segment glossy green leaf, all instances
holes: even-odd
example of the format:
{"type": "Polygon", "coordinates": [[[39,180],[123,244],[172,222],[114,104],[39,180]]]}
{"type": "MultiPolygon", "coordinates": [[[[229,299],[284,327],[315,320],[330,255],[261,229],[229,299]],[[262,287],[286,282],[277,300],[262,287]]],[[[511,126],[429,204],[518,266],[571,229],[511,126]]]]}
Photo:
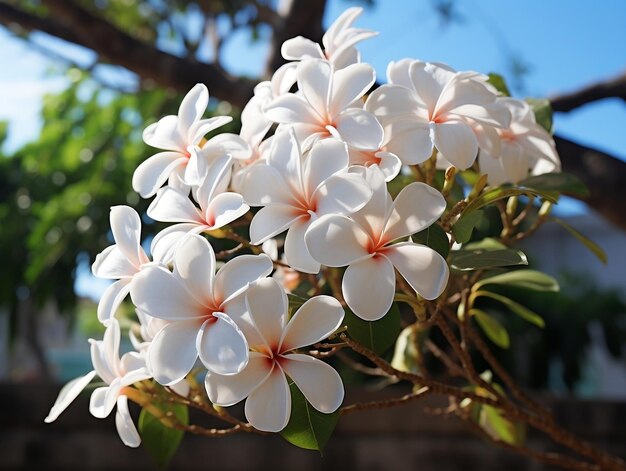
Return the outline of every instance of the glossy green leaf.
{"type": "Polygon", "coordinates": [[[532,176],[521,181],[517,185],[543,191],[555,191],[574,196],[585,197],[589,196],[589,190],[576,176],[566,173],[548,173],[540,175],[532,176]]]}
{"type": "Polygon", "coordinates": [[[339,418],[338,411],[327,415],[318,411],[310,405],[302,393],[293,382],[290,382],[291,400],[291,412],[290,419],[286,427],[280,432],[282,437],[294,445],[305,449],[322,451],[330,438],[335,428],[339,418]]]}
{"type": "Polygon", "coordinates": [[[395,342],[401,329],[401,318],[399,308],[395,302],[386,315],[379,320],[371,322],[363,320],[357,316],[348,309],[345,309],[346,314],[343,322],[347,325],[347,332],[350,337],[368,348],[379,354],[384,352],[390,348],[395,342]]]}
{"type": "Polygon", "coordinates": [[[559,284],[554,278],[544,273],[535,270],[521,269],[485,278],[475,284],[475,290],[482,286],[490,284],[513,286],[538,291],[548,291],[555,292],[559,291],[559,284]]]}
{"type": "Polygon", "coordinates": [[[522,187],[514,185],[502,185],[502,186],[491,188],[484,192],[478,197],[470,202],[464,209],[462,214],[466,214],[494,203],[499,200],[506,199],[512,196],[526,195],[530,195],[542,198],[553,203],[556,203],[558,199],[558,194],[553,191],[541,190],[522,187]]]}
{"type": "Polygon", "coordinates": [[[425,245],[437,251],[442,257],[447,258],[450,248],[450,242],[446,233],[438,224],[433,224],[426,229],[416,234],[412,235],[412,240],[416,243],[425,245]]]}
{"type": "Polygon", "coordinates": [[[510,92],[503,77],[499,74],[495,73],[489,73],[488,76],[489,77],[488,82],[494,86],[501,95],[506,96],[511,96],[510,92]]]}
{"type": "Polygon", "coordinates": [[[506,306],[514,313],[520,317],[533,324],[543,328],[545,324],[544,320],[536,313],[515,301],[512,300],[502,295],[488,291],[478,291],[475,293],[476,297],[481,296],[487,297],[498,301],[506,306]]]}
{"type": "Polygon", "coordinates": [[[462,215],[452,227],[452,231],[457,242],[462,244],[467,242],[470,240],[473,230],[481,221],[483,214],[483,210],[476,210],[462,215]]]}
{"type": "Polygon", "coordinates": [[[606,253],[599,245],[588,238],[573,227],[564,221],[558,218],[551,218],[551,220],[561,225],[594,254],[602,263],[606,264],[608,260],[606,253]]]}
{"type": "MultiPolygon", "coordinates": [[[[145,409],[142,409],[139,417],[138,426],[139,432],[142,440],[142,444],[149,454],[155,461],[159,467],[165,468],[174,455],[184,436],[184,432],[180,430],[167,427],[162,424],[160,420],[145,409]]],[[[178,421],[187,426],[189,422],[188,410],[187,406],[179,404],[160,403],[155,405],[165,412],[171,412],[178,421]]]]}
{"type": "Polygon", "coordinates": [[[484,238],[484,239],[466,244],[463,246],[463,250],[476,250],[487,251],[500,250],[507,249],[507,246],[496,239],[488,237],[484,238]]]}
{"type": "Polygon", "coordinates": [[[452,268],[459,271],[469,271],[507,266],[526,265],[528,264],[527,258],[523,252],[514,249],[488,250],[462,250],[450,252],[449,263],[452,268]]]}
{"type": "Polygon", "coordinates": [[[552,133],[553,123],[553,112],[549,100],[545,99],[538,99],[528,98],[525,100],[531,107],[535,115],[536,122],[546,130],[547,132],[552,133]]]}
{"type": "Polygon", "coordinates": [[[477,322],[480,327],[490,340],[500,347],[505,349],[509,347],[510,343],[509,335],[507,331],[498,320],[481,310],[475,309],[471,309],[469,313],[477,322]]]}

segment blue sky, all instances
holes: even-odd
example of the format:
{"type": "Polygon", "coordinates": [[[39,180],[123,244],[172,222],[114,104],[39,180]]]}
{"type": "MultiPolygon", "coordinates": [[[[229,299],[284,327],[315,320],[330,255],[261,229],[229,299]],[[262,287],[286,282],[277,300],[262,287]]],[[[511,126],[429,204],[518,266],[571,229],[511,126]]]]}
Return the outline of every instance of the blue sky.
{"type": "MultiPolygon", "coordinates": [[[[361,44],[362,58],[376,68],[380,81],[384,80],[387,62],[407,57],[444,62],[460,70],[472,69],[483,72],[497,72],[511,79],[509,68],[511,56],[518,57],[530,70],[524,81],[525,90],[517,96],[549,97],[554,94],[575,90],[587,84],[614,76],[626,69],[626,2],[619,0],[588,2],[577,0],[528,0],[515,2],[498,0],[457,0],[457,11],[461,21],[442,27],[440,19],[434,12],[431,1],[379,0],[357,22],[358,26],[379,31],[380,35],[361,44]]],[[[4,30],[0,30],[0,120],[9,120],[9,138],[4,150],[12,150],[37,137],[40,127],[39,111],[43,94],[61,90],[68,82],[52,59],[30,49],[24,42],[13,38],[4,30]]],[[[554,118],[556,131],[579,142],[600,148],[626,160],[626,107],[620,100],[606,100],[554,118]]],[[[267,51],[264,42],[251,43],[250,35],[242,31],[225,44],[224,64],[228,71],[256,76],[261,72],[267,51]]],[[[88,51],[57,42],[44,35],[38,35],[37,40],[66,54],[70,53],[80,63],[89,63],[93,56],[88,51]]],[[[325,21],[326,27],[346,8],[356,3],[343,0],[329,0],[325,21]]],[[[108,79],[128,81],[128,74],[108,73],[108,79]]],[[[571,203],[564,205],[573,212],[579,212],[583,206],[571,203]]]]}

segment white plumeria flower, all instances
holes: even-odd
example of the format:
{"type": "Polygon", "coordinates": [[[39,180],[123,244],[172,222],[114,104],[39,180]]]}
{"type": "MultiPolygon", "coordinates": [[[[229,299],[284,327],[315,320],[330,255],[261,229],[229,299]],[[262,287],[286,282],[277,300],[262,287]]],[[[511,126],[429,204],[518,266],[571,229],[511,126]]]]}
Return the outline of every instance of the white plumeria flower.
{"type": "Polygon", "coordinates": [[[383,129],[374,115],[363,109],[359,101],[375,82],[375,71],[369,64],[362,63],[351,65],[337,71],[329,62],[318,59],[311,59],[299,63],[297,69],[298,94],[285,94],[272,101],[265,109],[265,116],[278,123],[293,125],[297,135],[303,144],[303,148],[308,149],[315,140],[327,138],[333,136],[342,140],[353,148],[374,150],[379,148],[383,139],[383,129]]]}
{"type": "Polygon", "coordinates": [[[270,432],[277,432],[283,429],[289,421],[291,409],[291,395],[286,375],[292,380],[313,407],[323,413],[332,413],[341,405],[344,395],[343,383],[337,372],[328,364],[304,354],[294,353],[296,349],[310,345],[325,339],[341,325],[345,313],[337,300],[329,296],[316,296],[305,302],[292,318],[288,320],[288,301],[285,292],[275,280],[270,278],[260,280],[250,287],[245,296],[247,311],[246,321],[240,323],[251,347],[250,359],[246,368],[236,375],[226,376],[208,372],[205,383],[210,402],[223,406],[231,406],[246,398],[245,411],[246,419],[257,429],[270,432]]]}
{"type": "Polygon", "coordinates": [[[102,341],[97,341],[90,339],[91,347],[91,357],[94,370],[83,376],[71,381],[63,388],[45,420],[46,423],[53,422],[74,400],[97,374],[108,385],[94,389],[90,401],[90,413],[97,418],[107,418],[117,404],[117,410],[115,420],[119,436],[125,445],[132,447],[140,446],[141,440],[134,424],[128,408],[128,400],[124,393],[124,388],[138,382],[151,378],[143,359],[137,352],[128,352],[119,358],[120,328],[118,323],[114,318],[109,324],[106,330],[102,341]]]}
{"type": "Polygon", "coordinates": [[[382,144],[378,150],[362,150],[349,148],[350,164],[368,167],[373,165],[377,165],[383,173],[387,182],[393,180],[400,172],[402,168],[402,162],[397,155],[387,150],[387,144],[392,135],[389,127],[385,131],[385,136],[382,144]]]}
{"type": "MultiPolygon", "coordinates": [[[[207,133],[232,121],[232,117],[224,116],[219,116],[207,119],[200,119],[208,106],[209,98],[209,92],[205,85],[197,84],[186,95],[180,105],[178,115],[169,115],[150,125],[144,130],[143,139],[148,145],[165,150],[150,157],[145,161],[141,163],[134,173],[132,184],[135,191],[145,198],[153,196],[162,185],[169,179],[171,184],[180,187],[185,180],[188,163],[193,157],[188,148],[192,146],[198,146],[207,133]]],[[[227,137],[232,139],[238,137],[231,134],[227,137]]]]}
{"type": "Polygon", "coordinates": [[[190,200],[187,194],[180,190],[169,186],[159,190],[156,197],[148,208],[147,213],[153,220],[176,223],[157,234],[151,243],[151,251],[154,257],[166,263],[171,261],[176,245],[189,234],[197,234],[221,228],[239,218],[248,211],[249,207],[239,193],[225,191],[230,181],[232,158],[228,155],[221,155],[210,162],[199,187],[194,189],[195,198],[198,204],[199,208],[190,200]]]}
{"type": "Polygon", "coordinates": [[[560,171],[560,161],[552,137],[537,123],[532,109],[526,102],[512,98],[499,98],[499,100],[511,113],[512,118],[510,126],[505,129],[496,129],[501,142],[499,154],[493,154],[481,149],[479,157],[479,165],[481,173],[488,174],[488,182],[493,185],[499,185],[507,182],[516,183],[532,174],[539,174],[560,171]]]}
{"type": "Polygon", "coordinates": [[[376,166],[367,169],[368,180],[374,192],[371,199],[365,207],[351,216],[331,215],[323,217],[312,224],[305,238],[308,249],[315,259],[324,265],[331,267],[348,266],[342,281],[343,296],[351,310],[364,320],[373,321],[382,318],[392,306],[395,290],[395,268],[416,292],[426,299],[435,299],[441,294],[447,283],[449,271],[446,261],[434,250],[426,246],[408,242],[392,243],[397,240],[405,238],[428,227],[438,219],[447,206],[445,200],[437,190],[423,183],[413,183],[403,188],[394,202],[387,191],[383,174],[376,166]]]}
{"type": "Polygon", "coordinates": [[[97,256],[92,266],[92,272],[96,277],[117,280],[106,289],[100,300],[97,310],[98,320],[105,325],[109,323],[122,302],[130,291],[130,284],[133,278],[141,269],[144,265],[151,262],[141,246],[141,219],[135,210],[127,206],[113,206],[110,212],[110,224],[115,244],[108,247],[97,256]]]}
{"type": "Polygon", "coordinates": [[[300,271],[308,273],[319,273],[320,265],[310,255],[304,242],[304,236],[312,221],[324,214],[349,214],[361,208],[370,199],[371,191],[362,176],[348,173],[348,152],[345,144],[337,139],[329,139],[317,142],[305,158],[302,154],[293,130],[274,135],[273,144],[266,164],[259,164],[250,169],[243,190],[245,201],[252,206],[264,206],[253,218],[250,225],[250,239],[253,244],[259,244],[287,230],[285,242],[285,256],[290,266],[300,271]]]}
{"type": "Polygon", "coordinates": [[[402,62],[391,70],[389,80],[398,80],[398,84],[383,85],[369,95],[365,108],[376,115],[385,127],[390,126],[392,137],[387,146],[388,150],[396,154],[405,164],[412,165],[426,161],[436,148],[448,162],[461,169],[465,169],[472,165],[477,156],[480,138],[474,133],[473,124],[477,123],[487,127],[507,127],[510,121],[510,115],[507,110],[496,102],[497,96],[493,87],[483,81],[481,75],[473,72],[456,72],[439,64],[418,61],[402,62]],[[408,77],[404,76],[408,69],[408,77]]]}
{"type": "Polygon", "coordinates": [[[231,308],[242,305],[242,295],[250,283],[269,274],[272,270],[272,260],[266,255],[242,255],[228,262],[215,274],[216,261],[213,249],[205,238],[198,235],[190,235],[176,248],[173,273],[161,266],[147,267],[136,276],[131,288],[131,297],[137,309],[150,316],[170,321],[155,336],[148,349],[148,365],[158,383],[168,386],[179,382],[192,370],[198,356],[207,369],[222,374],[234,374],[244,368],[248,360],[248,345],[242,333],[230,317],[231,308]]]}
{"type": "Polygon", "coordinates": [[[312,58],[319,58],[328,60],[338,69],[360,62],[360,52],[353,46],[364,40],[378,35],[378,32],[351,27],[353,23],[364,10],[359,7],[354,7],[346,10],[343,14],[339,16],[322,37],[323,52],[319,44],[300,36],[285,41],[281,48],[281,55],[287,60],[304,60],[312,58]]]}

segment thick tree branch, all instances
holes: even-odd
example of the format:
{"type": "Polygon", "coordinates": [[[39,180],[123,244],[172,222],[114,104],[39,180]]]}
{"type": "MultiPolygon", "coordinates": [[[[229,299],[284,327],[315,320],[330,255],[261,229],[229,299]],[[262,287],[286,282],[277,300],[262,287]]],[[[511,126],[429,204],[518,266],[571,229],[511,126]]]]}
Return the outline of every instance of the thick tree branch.
{"type": "Polygon", "coordinates": [[[559,112],[567,112],[591,102],[607,98],[619,98],[626,101],[626,73],[623,73],[618,76],[611,79],[593,84],[585,87],[577,91],[552,97],[550,100],[553,110],[559,112]]]}
{"type": "Polygon", "coordinates": [[[284,41],[293,37],[301,35],[314,41],[320,42],[323,32],[322,20],[326,5],[326,0],[283,0],[277,12],[281,15],[274,27],[270,47],[270,53],[267,60],[265,74],[269,76],[285,62],[281,54],[281,47],[284,41]]]}
{"type": "Polygon", "coordinates": [[[626,200],[621,196],[626,186],[626,162],[604,152],[578,144],[562,137],[555,136],[556,147],[562,161],[563,171],[577,176],[590,190],[590,196],[584,200],[590,207],[621,229],[626,230],[626,200]]]}
{"type": "Polygon", "coordinates": [[[151,45],[142,42],[123,32],[105,20],[69,0],[42,0],[50,12],[50,17],[42,18],[23,11],[4,3],[0,3],[0,24],[10,27],[16,24],[29,31],[36,30],[44,32],[93,50],[102,58],[131,70],[144,79],[150,79],[163,86],[185,92],[200,81],[206,83],[213,96],[242,107],[252,94],[255,82],[249,79],[234,77],[224,71],[217,65],[198,62],[178,57],[162,51],[151,45]]]}

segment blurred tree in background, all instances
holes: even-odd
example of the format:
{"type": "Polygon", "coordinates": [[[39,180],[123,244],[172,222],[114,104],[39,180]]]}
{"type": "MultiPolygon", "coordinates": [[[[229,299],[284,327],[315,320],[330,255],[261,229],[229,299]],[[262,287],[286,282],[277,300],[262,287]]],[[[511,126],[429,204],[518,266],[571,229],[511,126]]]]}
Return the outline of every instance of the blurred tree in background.
{"type": "MultiPolygon", "coordinates": [[[[147,206],[130,188],[132,174],[137,165],[152,153],[140,137],[144,125],[176,110],[181,95],[198,82],[206,83],[211,93],[213,110],[225,102],[236,112],[246,103],[260,77],[237,77],[225,70],[221,62],[222,47],[241,28],[250,31],[253,38],[266,38],[269,50],[264,73],[268,76],[283,63],[279,47],[285,39],[301,35],[318,41],[322,34],[322,19],[327,5],[325,0],[292,0],[279,3],[263,0],[139,0],[0,0],[0,24],[39,50],[54,57],[64,64],[71,84],[64,92],[46,98],[43,108],[43,129],[38,140],[0,159],[0,254],[6,262],[0,277],[0,307],[10,314],[11,329],[16,329],[18,315],[26,327],[27,338],[40,363],[42,371],[46,373],[45,358],[38,341],[35,315],[46,303],[53,302],[61,312],[71,313],[76,301],[74,282],[78,263],[91,264],[93,257],[111,242],[107,239],[110,205],[129,204],[144,212],[147,206]],[[92,60],[79,62],[32,40],[32,32],[43,32],[92,51],[92,60]],[[129,87],[107,81],[107,74],[121,66],[135,74],[129,87]]],[[[587,203],[617,225],[626,229],[626,198],[615,198],[624,190],[626,164],[605,153],[555,137],[565,170],[578,176],[590,189],[592,196],[587,203]]],[[[566,112],[590,101],[608,97],[626,98],[626,76],[551,99],[554,110],[566,112]]],[[[453,1],[431,3],[444,25],[456,18],[453,1]]],[[[143,221],[148,232],[156,229],[147,217],[143,221]]],[[[567,367],[569,378],[577,378],[576,367],[567,367]]],[[[6,127],[1,127],[0,139],[6,138],[6,127]]],[[[552,348],[562,347],[551,341],[552,348]]]]}

